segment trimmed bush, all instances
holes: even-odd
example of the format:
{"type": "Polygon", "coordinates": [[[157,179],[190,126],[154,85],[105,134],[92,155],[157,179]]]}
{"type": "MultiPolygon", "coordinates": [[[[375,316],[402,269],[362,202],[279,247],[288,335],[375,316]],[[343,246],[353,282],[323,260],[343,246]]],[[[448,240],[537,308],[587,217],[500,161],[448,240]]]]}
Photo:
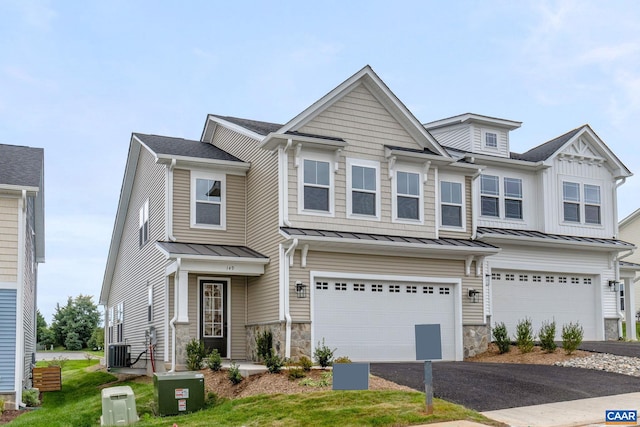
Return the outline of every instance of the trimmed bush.
{"type": "Polygon", "coordinates": [[[227,376],[231,383],[235,385],[240,383],[243,379],[243,378],[239,370],[239,366],[234,362],[232,362],[229,369],[227,376]]]}
{"type": "Polygon", "coordinates": [[[313,365],[313,362],[308,357],[304,356],[300,357],[298,362],[301,368],[306,372],[310,371],[313,365]]]}
{"type": "Polygon", "coordinates": [[[569,324],[563,325],[562,332],[562,343],[565,353],[568,355],[572,354],[580,345],[583,339],[583,329],[581,325],[577,322],[576,323],[570,322],[569,324]]]}
{"type": "Polygon", "coordinates": [[[511,345],[506,325],[502,322],[496,324],[494,328],[492,329],[492,333],[500,354],[506,353],[510,351],[510,345],[511,345]]]}
{"type": "Polygon", "coordinates": [[[202,368],[202,364],[206,354],[204,343],[197,339],[193,339],[187,344],[186,349],[187,356],[186,361],[187,369],[191,371],[197,371],[202,368]]]}
{"type": "Polygon", "coordinates": [[[221,369],[222,365],[222,361],[221,356],[218,351],[217,349],[213,349],[206,359],[206,364],[210,369],[214,371],[218,371],[221,369]]]}
{"type": "Polygon", "coordinates": [[[39,394],[39,390],[35,388],[30,388],[32,389],[27,389],[23,390],[22,395],[22,399],[26,406],[31,407],[35,407],[40,405],[39,394]]]}
{"type": "Polygon", "coordinates": [[[540,345],[542,350],[547,353],[552,353],[556,351],[557,346],[555,342],[556,326],[555,320],[551,322],[543,322],[539,334],[540,345]]]}
{"type": "Polygon", "coordinates": [[[270,354],[264,361],[269,373],[279,373],[284,365],[284,361],[275,351],[271,350],[270,354]]]}
{"type": "Polygon", "coordinates": [[[520,320],[516,326],[516,344],[519,350],[523,353],[527,353],[532,351],[534,346],[534,338],[533,331],[532,322],[530,318],[526,318],[521,320],[520,320]]]}
{"type": "Polygon", "coordinates": [[[348,363],[352,363],[352,361],[346,356],[342,356],[337,358],[333,361],[333,364],[348,363]]]}
{"type": "Polygon", "coordinates": [[[331,365],[333,360],[333,356],[336,349],[332,350],[327,346],[326,346],[324,338],[322,340],[322,345],[319,341],[317,347],[314,351],[314,358],[323,369],[331,365]]]}
{"type": "Polygon", "coordinates": [[[272,333],[269,329],[262,332],[258,332],[256,336],[256,346],[257,356],[259,361],[264,361],[272,355],[273,339],[272,333]]]}

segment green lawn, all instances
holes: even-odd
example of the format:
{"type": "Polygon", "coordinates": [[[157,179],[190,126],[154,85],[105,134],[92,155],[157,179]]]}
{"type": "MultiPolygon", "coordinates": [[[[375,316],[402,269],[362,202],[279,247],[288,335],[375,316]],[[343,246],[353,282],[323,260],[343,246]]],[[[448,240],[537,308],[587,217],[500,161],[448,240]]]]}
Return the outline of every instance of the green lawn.
{"type": "MultiPolygon", "coordinates": [[[[639,341],[640,339],[640,322],[636,322],[636,337],[639,341]]],[[[626,322],[622,322],[623,336],[626,336],[626,322]]]]}
{"type": "Polygon", "coordinates": [[[98,426],[101,413],[101,386],[130,385],[134,391],[138,413],[141,419],[137,426],[169,426],[175,423],[181,426],[266,426],[336,426],[398,426],[464,419],[492,425],[498,425],[475,411],[434,398],[434,414],[427,416],[425,412],[425,398],[423,393],[394,391],[328,391],[294,395],[263,395],[233,400],[207,401],[207,409],[194,413],[171,417],[154,417],[153,386],[148,379],[109,384],[116,378],[108,373],[86,368],[90,364],[94,365],[96,361],[66,361],[63,370],[63,386],[61,391],[45,393],[41,408],[27,413],[14,420],[9,426],[70,426],[68,427],[98,426]]]}

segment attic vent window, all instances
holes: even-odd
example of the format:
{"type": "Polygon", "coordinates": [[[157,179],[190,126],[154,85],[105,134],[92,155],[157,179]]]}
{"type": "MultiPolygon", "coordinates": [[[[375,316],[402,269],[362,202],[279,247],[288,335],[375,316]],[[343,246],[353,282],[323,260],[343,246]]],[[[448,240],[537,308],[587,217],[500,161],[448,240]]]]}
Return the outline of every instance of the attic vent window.
{"type": "Polygon", "coordinates": [[[491,148],[497,148],[497,134],[492,132],[486,132],[485,135],[485,146],[491,148]]]}

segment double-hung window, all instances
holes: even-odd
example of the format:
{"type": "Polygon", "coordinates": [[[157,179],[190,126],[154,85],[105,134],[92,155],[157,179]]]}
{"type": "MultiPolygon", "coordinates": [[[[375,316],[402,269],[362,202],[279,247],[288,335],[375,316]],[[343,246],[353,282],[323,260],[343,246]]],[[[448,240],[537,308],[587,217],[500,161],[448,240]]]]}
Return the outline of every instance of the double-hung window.
{"type": "Polygon", "coordinates": [[[459,182],[441,181],[440,184],[441,210],[441,222],[442,226],[451,227],[462,227],[462,184],[459,182]]]}
{"type": "Polygon", "coordinates": [[[422,195],[420,177],[419,173],[404,171],[396,171],[396,177],[394,214],[394,219],[401,220],[418,221],[422,221],[422,195]]]}
{"type": "Polygon", "coordinates": [[[364,216],[376,218],[380,218],[380,194],[379,171],[379,163],[371,161],[348,159],[347,164],[348,196],[348,211],[350,216],[364,216]]]}
{"type": "Polygon", "coordinates": [[[504,177],[504,203],[505,217],[512,219],[523,219],[522,202],[522,180],[517,178],[510,178],[504,177]]]}
{"type": "Polygon", "coordinates": [[[330,162],[310,159],[304,159],[303,166],[303,203],[302,208],[306,211],[331,212],[331,187],[332,181],[330,171],[330,162]]]}
{"type": "Polygon", "coordinates": [[[122,302],[116,305],[109,308],[108,331],[108,341],[111,343],[118,343],[124,341],[123,331],[124,315],[124,303],[122,302]]]}
{"type": "Polygon", "coordinates": [[[141,247],[148,241],[149,237],[149,200],[147,199],[144,204],[140,207],[139,214],[139,246],[141,247]]]}
{"type": "Polygon", "coordinates": [[[481,175],[481,216],[500,217],[499,200],[499,177],[490,175],[481,175]]]}
{"type": "Polygon", "coordinates": [[[598,225],[602,223],[601,214],[601,197],[600,186],[588,184],[582,184],[575,182],[563,181],[563,217],[565,222],[581,223],[598,225]]]}
{"type": "Polygon", "coordinates": [[[192,178],[191,185],[192,189],[191,206],[191,223],[193,227],[210,228],[219,228],[224,229],[226,224],[225,206],[226,190],[225,185],[226,181],[224,175],[208,174],[197,172],[192,172],[192,178]]]}

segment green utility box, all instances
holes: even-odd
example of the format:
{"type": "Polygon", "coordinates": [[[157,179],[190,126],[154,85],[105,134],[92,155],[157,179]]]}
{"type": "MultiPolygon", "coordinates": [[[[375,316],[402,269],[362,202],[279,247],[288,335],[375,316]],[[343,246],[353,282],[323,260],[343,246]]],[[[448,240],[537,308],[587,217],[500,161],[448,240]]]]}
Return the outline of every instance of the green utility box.
{"type": "Polygon", "coordinates": [[[134,394],[130,386],[117,386],[103,389],[101,393],[102,397],[102,407],[101,426],[122,426],[136,423],[139,419],[137,414],[134,394]]]}
{"type": "Polygon", "coordinates": [[[159,415],[163,416],[168,415],[174,415],[201,410],[204,406],[204,377],[203,373],[187,371],[188,372],[158,373],[154,373],[154,394],[158,409],[159,415]]]}

